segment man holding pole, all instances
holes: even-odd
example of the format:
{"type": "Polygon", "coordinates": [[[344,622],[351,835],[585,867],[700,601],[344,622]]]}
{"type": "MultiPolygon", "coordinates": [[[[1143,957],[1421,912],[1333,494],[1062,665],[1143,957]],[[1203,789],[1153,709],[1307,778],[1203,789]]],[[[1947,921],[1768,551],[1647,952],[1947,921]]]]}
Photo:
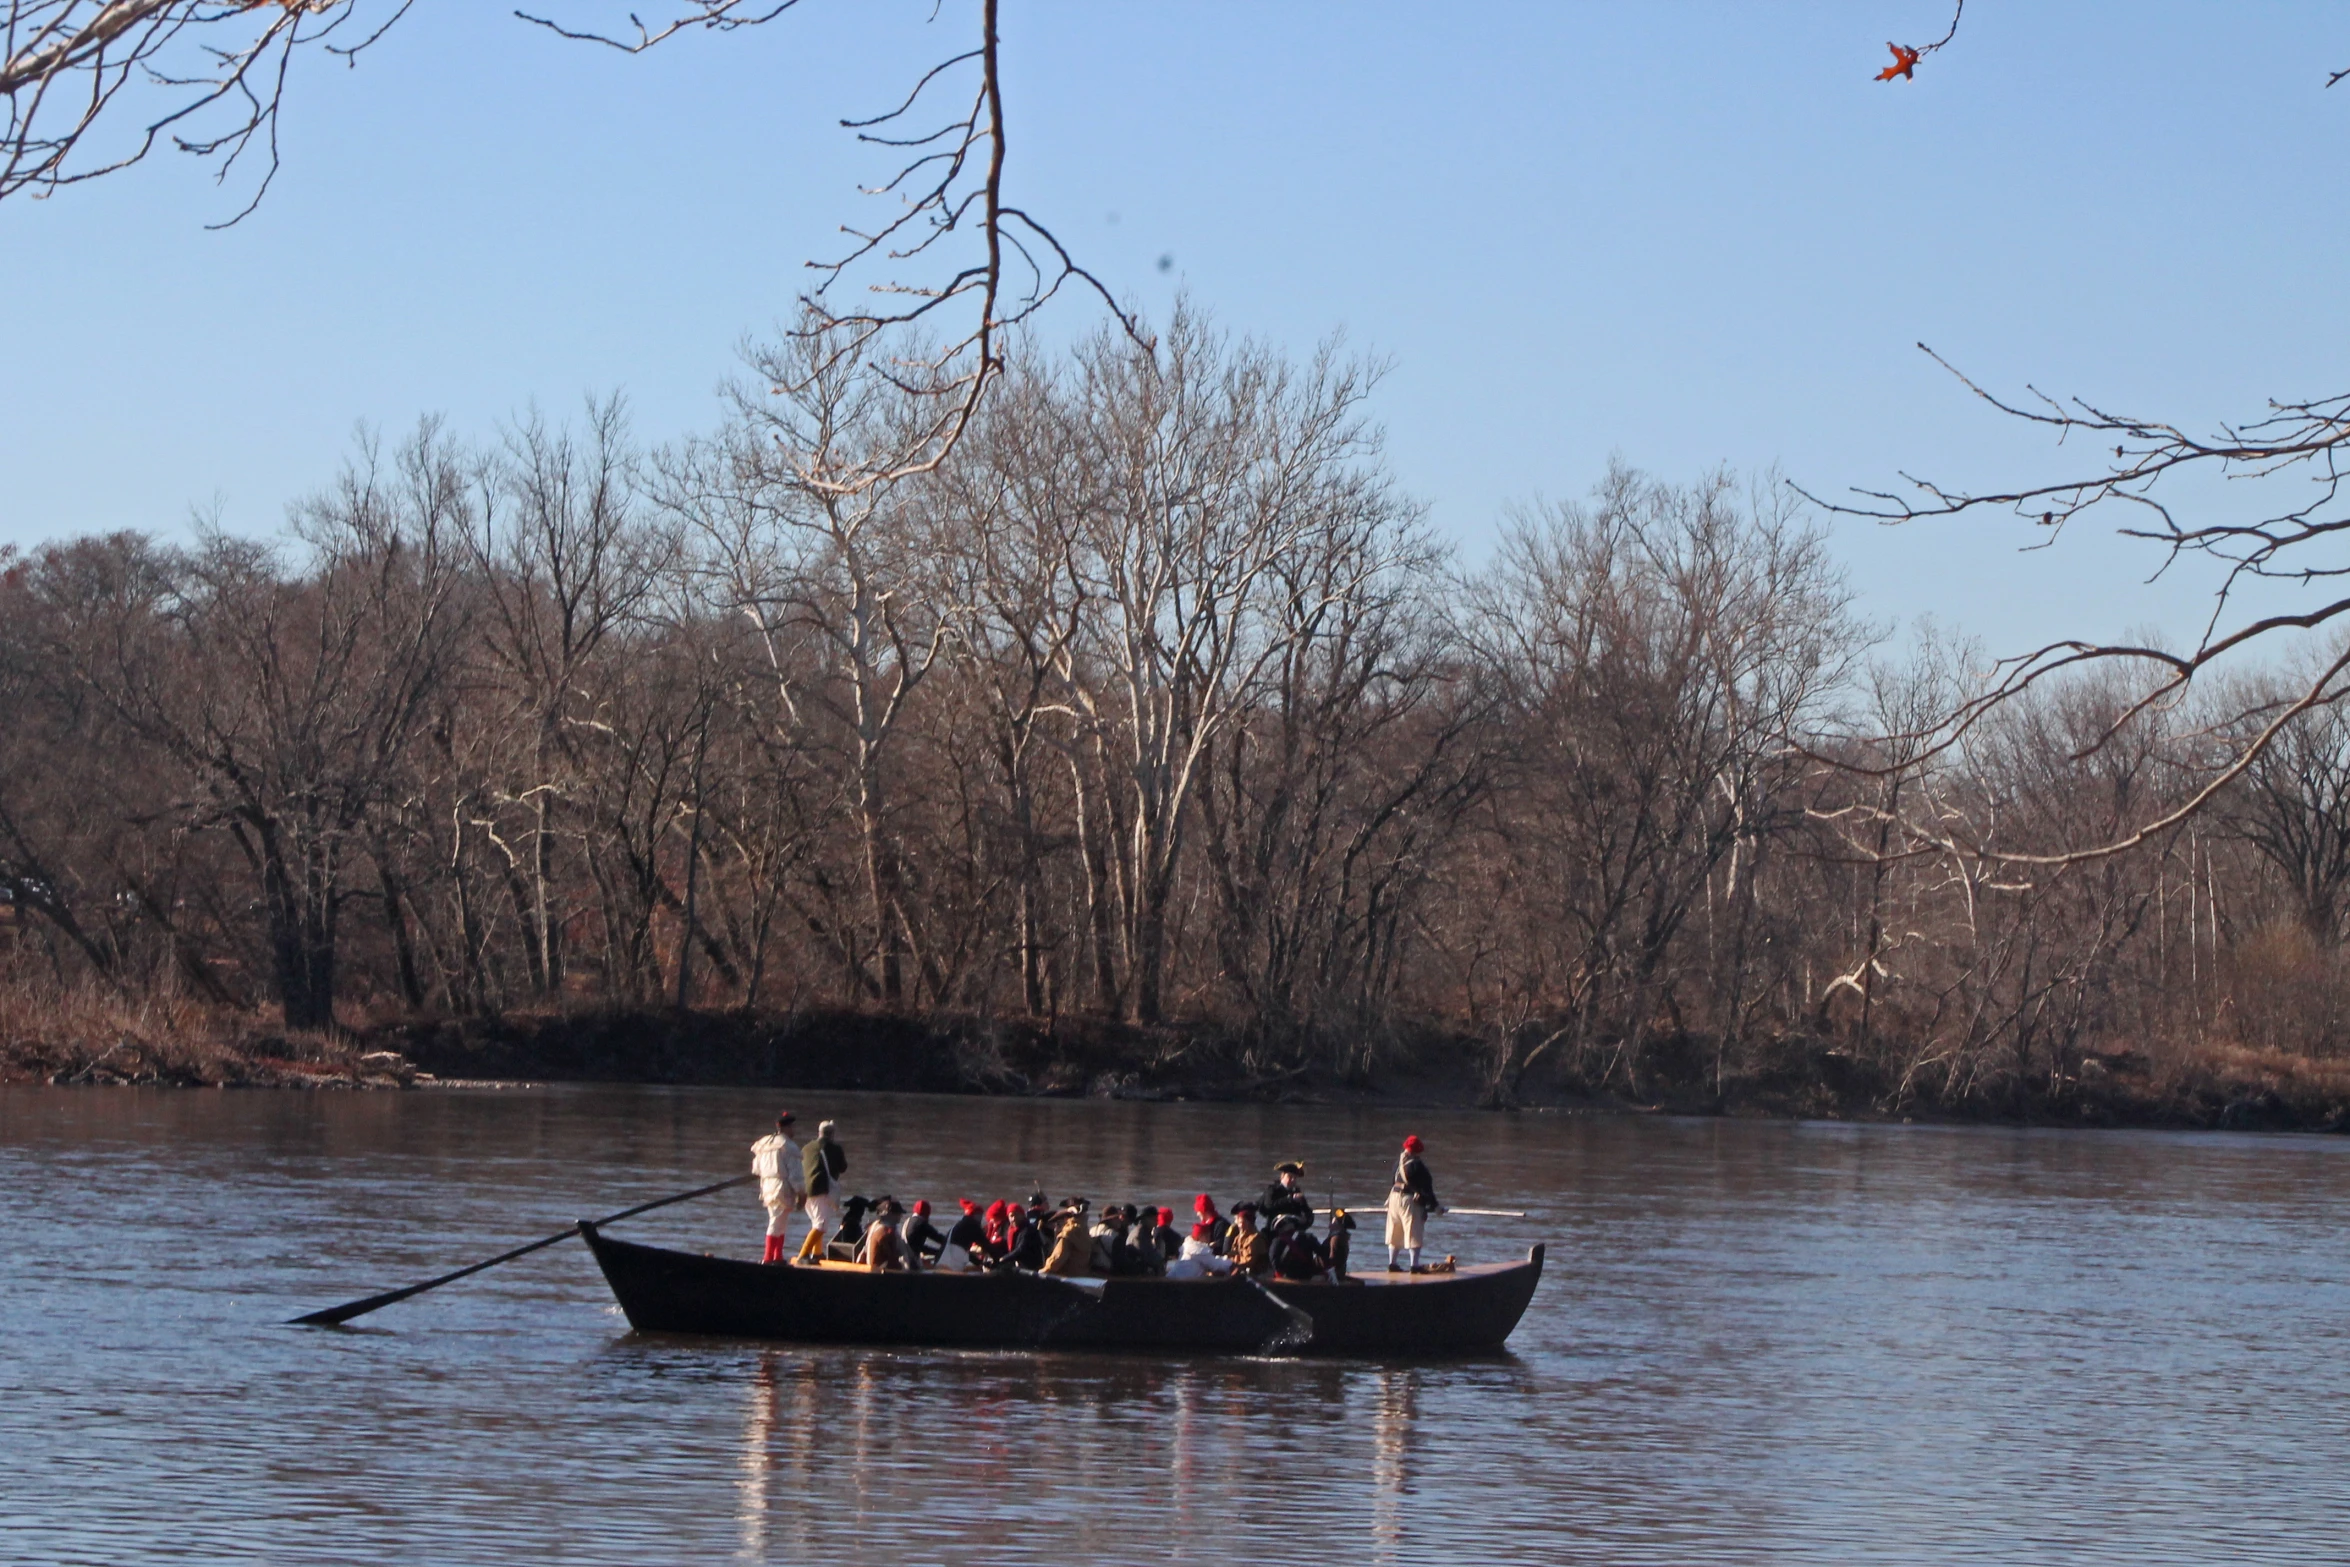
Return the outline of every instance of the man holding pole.
{"type": "Polygon", "coordinates": [[[1425,1147],[1419,1137],[1412,1135],[1405,1137],[1387,1204],[1385,1238],[1389,1253],[1388,1272],[1398,1271],[1399,1253],[1402,1272],[1417,1272],[1426,1218],[1442,1210],[1435,1193],[1433,1181],[1422,1156],[1425,1147]]]}
{"type": "Polygon", "coordinates": [[[788,1217],[803,1204],[803,1148],[790,1136],[795,1117],[788,1109],[777,1117],[775,1132],[756,1141],[752,1146],[752,1172],[758,1177],[760,1197],[768,1215],[763,1263],[774,1264],[785,1260],[784,1244],[788,1217]]]}

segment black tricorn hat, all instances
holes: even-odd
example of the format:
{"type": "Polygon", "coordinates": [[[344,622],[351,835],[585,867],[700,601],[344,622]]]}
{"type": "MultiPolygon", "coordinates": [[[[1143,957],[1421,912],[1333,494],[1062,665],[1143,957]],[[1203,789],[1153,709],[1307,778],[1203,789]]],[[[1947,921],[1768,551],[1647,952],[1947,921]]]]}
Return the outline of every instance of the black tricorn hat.
{"type": "Polygon", "coordinates": [[[1302,1176],[1306,1173],[1306,1166],[1300,1161],[1286,1161],[1275,1166],[1275,1175],[1290,1174],[1302,1176]]]}

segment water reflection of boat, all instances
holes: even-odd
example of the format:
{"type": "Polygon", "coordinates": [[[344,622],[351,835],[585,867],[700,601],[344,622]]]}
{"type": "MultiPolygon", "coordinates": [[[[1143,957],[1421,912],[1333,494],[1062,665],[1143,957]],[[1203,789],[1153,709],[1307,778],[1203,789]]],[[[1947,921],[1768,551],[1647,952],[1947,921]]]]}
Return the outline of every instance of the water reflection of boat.
{"type": "Polygon", "coordinates": [[[1498,1349],[1518,1323],[1540,1278],[1545,1248],[1535,1245],[1524,1262],[1463,1267],[1452,1274],[1369,1275],[1351,1284],[1128,1278],[1076,1281],[1024,1273],[874,1272],[851,1265],[779,1266],[705,1256],[614,1240],[585,1223],[580,1228],[632,1327],[640,1330],[806,1342],[1388,1355],[1439,1355],[1498,1349]]]}

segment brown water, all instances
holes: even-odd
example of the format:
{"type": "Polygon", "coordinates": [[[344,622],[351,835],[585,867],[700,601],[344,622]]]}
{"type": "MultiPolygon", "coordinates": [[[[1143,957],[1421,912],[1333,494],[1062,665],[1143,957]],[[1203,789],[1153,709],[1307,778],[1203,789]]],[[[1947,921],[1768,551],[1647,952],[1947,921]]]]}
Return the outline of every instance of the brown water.
{"type": "MultiPolygon", "coordinates": [[[[841,1117],[856,1189],[950,1199],[1048,1188],[1108,1201],[1240,1195],[1280,1156],[1306,1157],[1316,1189],[1375,1204],[1399,1133],[1420,1130],[1449,1202],[1534,1210],[1532,1220],[1439,1220],[1439,1249],[1490,1260],[1547,1239],[1553,1265],[1507,1356],[1405,1365],[819,1349],[633,1339],[581,1248],[568,1244],[337,1331],[281,1327],[291,1313],[429,1274],[593,1213],[733,1172],[772,1110],[770,1096],[711,1090],[558,1089],[337,1096],[105,1090],[0,1090],[0,1561],[426,1563],[1398,1561],[1445,1562],[2335,1562],[2347,1558],[2350,1248],[2333,1221],[2350,1192],[2350,1142],[831,1095],[796,1107],[841,1117]]],[[[761,1213],[739,1190],[630,1223],[636,1238],[756,1255],[761,1213]]]]}

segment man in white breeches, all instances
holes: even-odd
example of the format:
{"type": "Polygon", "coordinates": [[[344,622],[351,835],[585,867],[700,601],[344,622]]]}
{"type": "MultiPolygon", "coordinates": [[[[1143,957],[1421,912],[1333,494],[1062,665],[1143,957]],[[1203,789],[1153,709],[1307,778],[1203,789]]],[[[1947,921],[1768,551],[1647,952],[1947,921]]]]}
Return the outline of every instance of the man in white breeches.
{"type": "Polygon", "coordinates": [[[788,1109],[777,1117],[776,1132],[752,1144],[752,1169],[759,1179],[760,1197],[768,1215],[763,1261],[769,1264],[783,1262],[786,1227],[790,1214],[802,1204],[805,1195],[802,1187],[803,1151],[789,1133],[796,1117],[788,1109]]]}
{"type": "Polygon", "coordinates": [[[1389,1253],[1388,1271],[1416,1272],[1424,1239],[1425,1219],[1440,1210],[1431,1175],[1423,1158],[1424,1146],[1420,1138],[1415,1135],[1405,1138],[1387,1203],[1385,1238],[1389,1253]]]}

